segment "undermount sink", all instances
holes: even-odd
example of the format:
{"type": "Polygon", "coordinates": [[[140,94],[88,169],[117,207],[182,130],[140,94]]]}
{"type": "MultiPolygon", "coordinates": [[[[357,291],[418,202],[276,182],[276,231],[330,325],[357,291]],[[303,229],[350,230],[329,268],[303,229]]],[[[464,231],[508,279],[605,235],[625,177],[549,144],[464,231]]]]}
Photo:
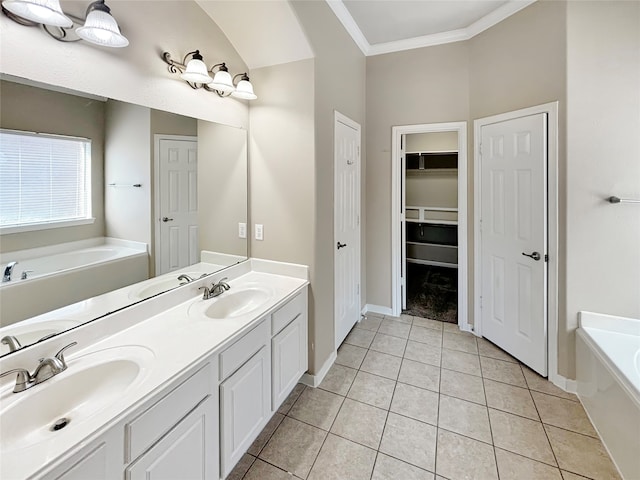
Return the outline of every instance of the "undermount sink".
{"type": "Polygon", "coordinates": [[[185,280],[178,280],[178,276],[181,274],[185,274],[195,279],[199,279],[203,272],[182,272],[180,273],[175,273],[175,276],[153,279],[145,282],[146,286],[132,291],[128,296],[132,299],[145,299],[187,283],[185,280]]]}
{"type": "Polygon", "coordinates": [[[237,318],[249,314],[262,306],[273,297],[273,292],[268,289],[261,286],[256,286],[252,287],[247,287],[239,290],[226,292],[215,298],[210,300],[199,300],[190,306],[189,313],[203,315],[211,319],[223,320],[237,318]]]}
{"type": "Polygon", "coordinates": [[[44,441],[55,440],[67,432],[71,432],[86,421],[123,398],[128,390],[140,384],[146,376],[155,354],[143,346],[125,346],[102,350],[69,360],[67,370],[50,379],[32,387],[24,392],[3,394],[3,403],[8,403],[8,407],[0,409],[0,450],[7,451],[37,445],[44,441]]]}

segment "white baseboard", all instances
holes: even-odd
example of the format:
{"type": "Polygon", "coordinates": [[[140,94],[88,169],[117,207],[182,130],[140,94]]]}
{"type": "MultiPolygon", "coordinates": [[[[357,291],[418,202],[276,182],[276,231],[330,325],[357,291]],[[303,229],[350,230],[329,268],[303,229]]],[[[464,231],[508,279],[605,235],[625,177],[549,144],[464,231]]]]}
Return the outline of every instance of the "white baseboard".
{"type": "Polygon", "coordinates": [[[319,386],[331,367],[334,363],[337,358],[337,353],[334,351],[315,375],[307,373],[304,374],[301,379],[300,382],[304,384],[315,388],[319,386]]]}
{"type": "Polygon", "coordinates": [[[362,311],[363,315],[369,312],[385,315],[392,315],[393,311],[390,307],[377,306],[379,305],[366,304],[362,311]]]}
{"type": "Polygon", "coordinates": [[[577,394],[577,380],[568,379],[561,375],[556,373],[555,375],[549,375],[549,379],[552,383],[560,388],[565,391],[569,393],[577,394]]]}

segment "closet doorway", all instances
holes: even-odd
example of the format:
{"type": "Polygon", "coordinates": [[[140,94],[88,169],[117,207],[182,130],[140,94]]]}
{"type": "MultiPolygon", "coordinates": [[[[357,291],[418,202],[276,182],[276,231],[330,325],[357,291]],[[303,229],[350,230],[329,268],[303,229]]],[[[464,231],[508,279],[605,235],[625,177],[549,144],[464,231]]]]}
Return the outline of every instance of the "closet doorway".
{"type": "Polygon", "coordinates": [[[467,225],[466,205],[467,197],[466,122],[404,126],[393,127],[393,226],[392,230],[393,266],[393,289],[392,308],[394,316],[403,313],[458,324],[462,329],[469,330],[467,319],[467,225]]]}

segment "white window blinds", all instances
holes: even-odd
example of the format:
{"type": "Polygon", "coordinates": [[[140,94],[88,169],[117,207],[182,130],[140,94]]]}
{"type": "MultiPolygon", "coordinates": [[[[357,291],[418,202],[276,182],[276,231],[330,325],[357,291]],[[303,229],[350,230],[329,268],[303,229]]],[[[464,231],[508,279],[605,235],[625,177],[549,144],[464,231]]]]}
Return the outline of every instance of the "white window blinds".
{"type": "Polygon", "coordinates": [[[4,130],[0,130],[0,228],[43,225],[71,221],[90,218],[91,214],[90,176],[91,154],[91,142],[87,139],[4,130]]]}

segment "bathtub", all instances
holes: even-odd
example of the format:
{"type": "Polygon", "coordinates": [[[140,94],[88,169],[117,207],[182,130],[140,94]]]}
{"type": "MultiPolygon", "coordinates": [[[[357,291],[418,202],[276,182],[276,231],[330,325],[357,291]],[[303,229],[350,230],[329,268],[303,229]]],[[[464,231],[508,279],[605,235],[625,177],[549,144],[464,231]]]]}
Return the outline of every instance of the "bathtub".
{"type": "Polygon", "coordinates": [[[148,257],[146,244],[110,238],[101,237],[46,247],[6,253],[0,256],[0,267],[3,273],[8,263],[14,261],[18,262],[14,268],[11,281],[0,283],[0,326],[5,326],[81,300],[101,294],[148,278],[148,257]],[[26,279],[21,277],[26,273],[26,279]]]}
{"type": "Polygon", "coordinates": [[[576,345],[577,377],[577,391],[581,401],[616,465],[625,479],[640,479],[640,320],[580,311],[576,345]]]}

